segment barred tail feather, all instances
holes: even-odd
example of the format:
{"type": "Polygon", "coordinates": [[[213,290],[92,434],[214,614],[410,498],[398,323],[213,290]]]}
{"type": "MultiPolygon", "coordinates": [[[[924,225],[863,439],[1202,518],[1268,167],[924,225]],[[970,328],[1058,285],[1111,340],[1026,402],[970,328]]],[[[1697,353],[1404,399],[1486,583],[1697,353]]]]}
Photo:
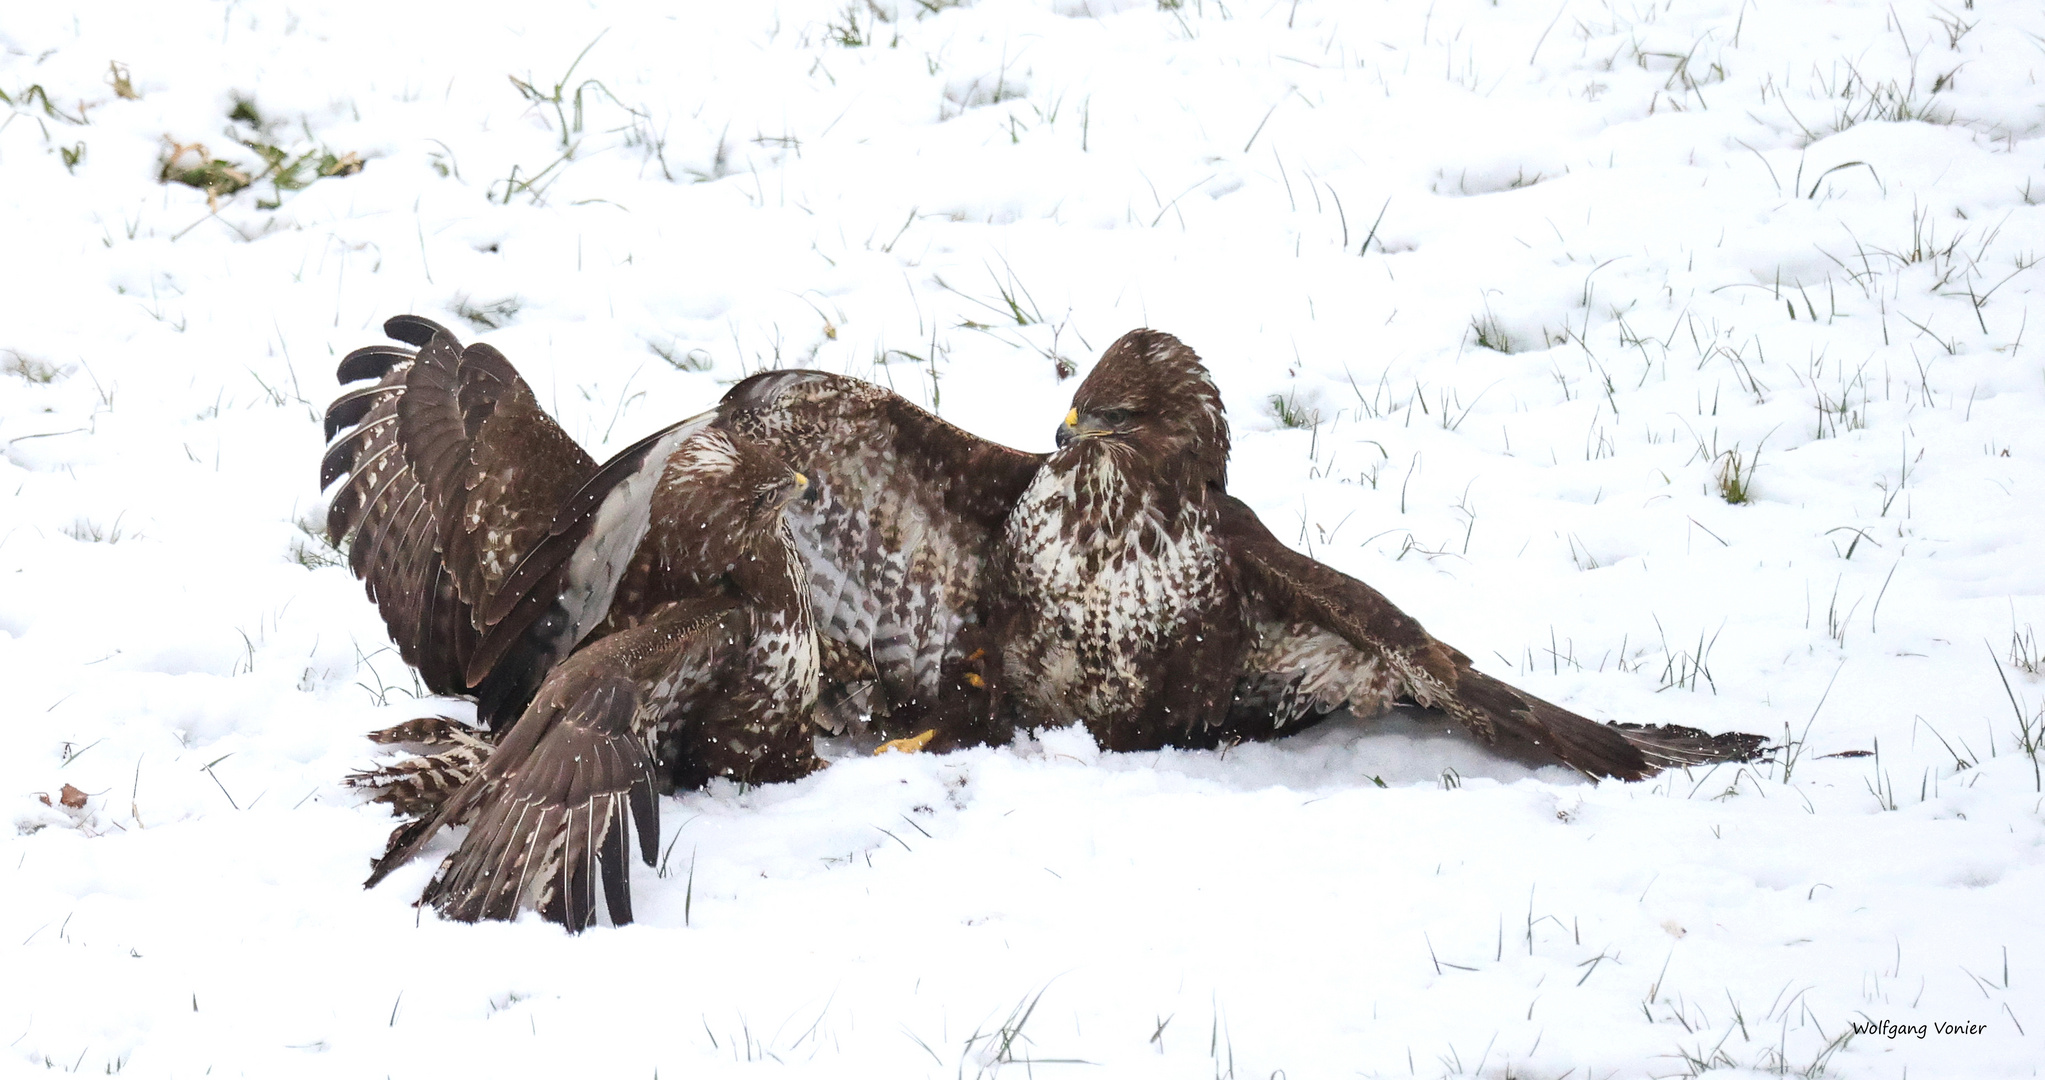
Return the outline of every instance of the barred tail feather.
{"type": "Polygon", "coordinates": [[[344,781],[351,787],[375,790],[372,801],[388,804],[402,814],[431,818],[451,796],[479,773],[495,746],[480,733],[445,715],[419,718],[368,734],[371,741],[410,748],[417,756],[349,774],[344,781]]]}

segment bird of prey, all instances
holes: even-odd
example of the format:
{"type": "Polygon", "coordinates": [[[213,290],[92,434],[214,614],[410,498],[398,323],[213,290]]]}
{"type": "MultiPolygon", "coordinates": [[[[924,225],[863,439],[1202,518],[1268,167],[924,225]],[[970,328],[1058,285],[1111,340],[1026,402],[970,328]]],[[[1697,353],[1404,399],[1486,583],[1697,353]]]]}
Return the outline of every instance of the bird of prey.
{"type": "Polygon", "coordinates": [[[631,920],[626,857],[628,817],[636,820],[641,855],[651,864],[658,836],[657,785],[696,785],[715,775],[756,783],[792,779],[817,767],[810,721],[819,683],[819,656],[805,573],[781,515],[809,482],[742,435],[694,418],[650,436],[598,468],[537,406],[529,388],[499,353],[485,345],[459,346],[446,329],[403,317],[386,328],[419,351],[380,346],[351,353],[340,366],[342,379],[376,378],[374,385],[342,396],[328,413],[329,433],[346,429],[327,454],[322,478],[340,480],[329,511],[332,536],[351,543],[351,564],[380,606],[394,638],[434,692],[479,696],[479,712],[497,728],[515,718],[496,746],[445,721],[420,720],[383,734],[387,741],[451,742],[452,749],[370,778],[394,788],[390,800],[423,816],[398,831],[369,885],[412,856],[445,824],[468,823],[469,833],[422,897],[456,919],[507,918],[528,905],[576,930],[593,920],[597,876],[613,922],[631,920]]]}
{"type": "Polygon", "coordinates": [[[1115,342],[1080,386],[1057,433],[1058,450],[1043,460],[1005,521],[991,596],[989,638],[1001,647],[991,680],[996,723],[1031,725],[1080,719],[1107,750],[1209,745],[1290,732],[1340,709],[1368,719],[1404,699],[1445,713],[1476,738],[1515,758],[1565,765],[1587,775],[1637,780],[1670,765],[1750,756],[1762,741],[1750,735],[1709,736],[1689,728],[1600,724],[1513,688],[1483,673],[1370,586],[1285,547],[1226,487],[1229,435],[1218,390],[1197,355],[1171,334],[1138,329],[1115,342]]]}

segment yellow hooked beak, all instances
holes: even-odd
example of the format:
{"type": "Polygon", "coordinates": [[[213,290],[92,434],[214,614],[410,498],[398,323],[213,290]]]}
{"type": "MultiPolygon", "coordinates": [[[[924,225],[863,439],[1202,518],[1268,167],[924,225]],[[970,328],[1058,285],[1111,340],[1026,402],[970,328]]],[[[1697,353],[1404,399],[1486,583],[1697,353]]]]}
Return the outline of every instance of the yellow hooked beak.
{"type": "Polygon", "coordinates": [[[1061,448],[1078,439],[1107,434],[1111,434],[1110,430],[1101,428],[1081,429],[1080,424],[1080,416],[1075,406],[1067,413],[1055,436],[1056,445],[1061,448]]]}
{"type": "Polygon", "coordinates": [[[788,502],[802,501],[809,502],[816,502],[820,492],[804,473],[791,470],[791,474],[794,482],[794,489],[788,498],[788,502]]]}

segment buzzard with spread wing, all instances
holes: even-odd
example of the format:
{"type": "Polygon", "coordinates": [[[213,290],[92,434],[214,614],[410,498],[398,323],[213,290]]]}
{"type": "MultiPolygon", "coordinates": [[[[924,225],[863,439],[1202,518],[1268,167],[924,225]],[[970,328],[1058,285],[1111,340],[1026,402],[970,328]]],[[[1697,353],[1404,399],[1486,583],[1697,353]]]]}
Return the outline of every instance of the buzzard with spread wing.
{"type": "Polygon", "coordinates": [[[718,775],[755,783],[791,779],[817,767],[811,723],[821,663],[806,580],[782,513],[810,484],[742,434],[714,426],[707,414],[660,430],[599,467],[537,406],[530,389],[494,348],[461,345],[441,326],[402,316],[386,328],[417,351],[382,345],[352,352],[340,366],[342,380],[376,379],[333,404],[322,481],[340,481],[330,505],[330,535],[343,544],[403,654],[435,693],[477,696],[481,719],[504,733],[498,745],[439,718],[403,724],[380,737],[445,749],[359,778],[419,819],[397,829],[369,884],[412,857],[442,825],[470,823],[470,832],[423,897],[455,918],[509,917],[528,905],[577,930],[593,920],[597,876],[613,922],[631,919],[625,850],[628,811],[649,865],[658,839],[657,784],[694,785],[718,775]]]}
{"type": "Polygon", "coordinates": [[[339,481],[329,518],[403,654],[435,693],[471,696],[488,726],[517,721],[494,754],[475,736],[395,780],[426,818],[396,838],[384,868],[417,850],[426,829],[461,819],[478,823],[428,895],[463,917],[508,915],[529,900],[574,926],[590,918],[589,868],[621,867],[623,805],[651,805],[651,770],[684,784],[715,770],[763,781],[809,769],[808,731],[858,717],[937,749],[1009,739],[1016,729],[1081,721],[1110,750],[1208,746],[1291,733],[1340,709],[1371,717],[1403,700],[1439,710],[1500,751],[1594,775],[1636,780],[1667,766],[1752,756],[1757,737],[1594,722],[1486,676],[1369,586],[1286,548],[1225,488],[1229,435],[1219,396],[1199,357],[1170,334],[1140,329],[1115,342],[1077,391],[1052,455],[1019,452],[967,434],[877,385],[815,371],[764,372],[737,384],[712,411],[652,434],[600,467],[545,415],[509,364],[487,345],[461,347],[431,322],[402,315],[386,329],[418,350],[374,345],[343,360],[342,380],[377,379],[334,403],[323,483],[339,481]],[[773,473],[756,455],[808,474],[806,498],[794,503],[676,465],[708,438],[726,439],[751,475],[773,473]],[[713,705],[709,698],[669,698],[677,671],[730,684],[769,670],[778,704],[713,705]],[[646,743],[645,733],[702,713],[695,726],[758,758],[646,743]],[[616,747],[622,761],[594,788],[580,770],[586,744],[616,747]],[[562,808],[602,803],[618,830],[563,841],[594,813],[562,808]],[[815,622],[808,668],[793,660],[803,618],[815,622]],[[763,582],[805,581],[799,605],[763,582]],[[774,716],[776,739],[758,740],[758,716],[774,716]],[[816,709],[790,683],[806,672],[816,709]],[[540,864],[518,853],[551,844],[540,864]],[[624,755],[627,728],[643,752],[624,755]]]}

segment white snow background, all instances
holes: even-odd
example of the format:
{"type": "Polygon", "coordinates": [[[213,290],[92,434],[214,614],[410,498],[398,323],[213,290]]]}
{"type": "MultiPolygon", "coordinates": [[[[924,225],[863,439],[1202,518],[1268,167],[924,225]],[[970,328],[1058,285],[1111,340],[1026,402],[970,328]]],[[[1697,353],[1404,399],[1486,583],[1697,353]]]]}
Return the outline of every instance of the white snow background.
{"type": "Polygon", "coordinates": [[[2045,834],[2040,777],[2045,541],[2045,11],[2033,0],[1354,0],[895,0],[491,5],[165,1],[6,5],[0,32],[0,540],[0,1058],[10,1075],[281,1076],[1339,1077],[2036,1076],[2045,1057],[2045,834]],[[1300,737],[1211,753],[1101,754],[1078,728],[949,756],[856,755],[798,784],[687,793],[663,804],[663,867],[633,870],[638,924],[571,937],[548,923],[452,925],[411,907],[434,859],[360,888],[392,820],[339,781],[380,758],[365,730],[460,704],[419,699],[360,586],[321,541],[316,471],[335,361],[411,310],[498,345],[597,456],[710,403],[745,372],[803,364],[881,381],[986,437],[1044,450],[1083,370],[1117,334],[1144,324],[1180,334],[1214,369],[1237,436],[1230,485],[1286,540],[1375,585],[1489,671],[1593,717],[1763,732],[1785,744],[1773,763],[1599,784],[1507,764],[1424,720],[1329,724],[1300,737]],[[260,174],[255,144],[363,160],[361,172],[220,197],[158,178],[176,143],[260,174]],[[1879,1022],[1978,1025],[1970,1034],[1853,1035],[1879,1022]]]}

